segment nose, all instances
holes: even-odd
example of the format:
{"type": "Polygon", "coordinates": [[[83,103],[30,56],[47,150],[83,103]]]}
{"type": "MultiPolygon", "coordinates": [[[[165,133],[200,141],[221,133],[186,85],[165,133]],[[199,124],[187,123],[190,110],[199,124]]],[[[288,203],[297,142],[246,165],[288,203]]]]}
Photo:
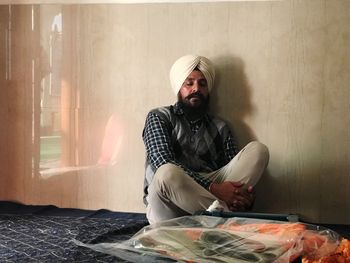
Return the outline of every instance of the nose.
{"type": "Polygon", "coordinates": [[[198,82],[196,80],[193,84],[192,89],[192,93],[198,92],[200,87],[199,86],[198,82]]]}

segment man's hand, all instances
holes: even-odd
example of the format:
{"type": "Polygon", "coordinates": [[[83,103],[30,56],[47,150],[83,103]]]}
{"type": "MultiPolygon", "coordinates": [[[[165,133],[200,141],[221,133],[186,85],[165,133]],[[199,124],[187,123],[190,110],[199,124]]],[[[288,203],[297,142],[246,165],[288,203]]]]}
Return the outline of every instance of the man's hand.
{"type": "Polygon", "coordinates": [[[226,181],[222,183],[212,183],[210,189],[211,193],[227,204],[228,208],[232,211],[243,211],[249,209],[252,205],[254,200],[254,196],[253,189],[250,185],[247,189],[243,188],[244,184],[237,182],[226,181]]]}

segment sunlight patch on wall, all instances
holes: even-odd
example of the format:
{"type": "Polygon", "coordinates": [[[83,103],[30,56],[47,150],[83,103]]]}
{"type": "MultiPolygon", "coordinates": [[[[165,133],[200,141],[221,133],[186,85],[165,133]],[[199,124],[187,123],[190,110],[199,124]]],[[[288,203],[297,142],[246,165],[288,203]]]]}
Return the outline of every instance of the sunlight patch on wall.
{"type": "Polygon", "coordinates": [[[72,47],[69,40],[72,36],[67,25],[67,17],[64,13],[62,5],[46,5],[40,7],[40,19],[36,23],[40,24],[40,67],[34,65],[33,68],[40,68],[40,94],[40,109],[33,109],[33,118],[41,118],[37,128],[33,122],[33,134],[39,132],[38,141],[40,154],[38,172],[33,167],[33,173],[38,173],[44,179],[70,172],[88,170],[103,166],[108,167],[116,165],[123,138],[123,129],[122,120],[118,117],[120,113],[108,111],[109,106],[89,102],[95,95],[85,86],[81,86],[72,75],[76,68],[72,68],[73,60],[71,52],[72,47]],[[103,108],[100,115],[93,114],[98,111],[103,108]]]}

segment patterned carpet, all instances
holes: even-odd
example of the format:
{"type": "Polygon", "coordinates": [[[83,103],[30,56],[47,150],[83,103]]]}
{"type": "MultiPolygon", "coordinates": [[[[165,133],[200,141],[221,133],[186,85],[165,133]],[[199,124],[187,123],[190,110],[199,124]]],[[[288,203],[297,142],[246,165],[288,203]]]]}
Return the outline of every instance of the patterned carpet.
{"type": "Polygon", "coordinates": [[[75,239],[85,243],[113,242],[126,240],[148,223],[143,214],[124,213],[112,212],[106,210],[91,214],[82,216],[75,216],[71,211],[79,211],[70,209],[69,211],[73,216],[51,216],[46,213],[17,215],[19,214],[0,214],[0,262],[108,262],[126,262],[110,255],[100,253],[83,247],[78,246],[72,241],[75,239]]]}
{"type": "MultiPolygon", "coordinates": [[[[58,208],[54,206],[31,206],[10,202],[0,201],[0,263],[7,262],[19,263],[38,262],[42,263],[49,262],[59,263],[60,262],[127,262],[119,258],[106,254],[95,251],[91,249],[76,245],[75,240],[88,244],[107,243],[127,240],[142,228],[148,224],[145,214],[135,213],[114,212],[107,210],[99,210],[95,211],[75,209],[58,208]]],[[[350,238],[350,225],[323,225],[323,226],[334,230],[343,237],[350,238]]],[[[145,257],[142,262],[148,262],[145,257]]]]}

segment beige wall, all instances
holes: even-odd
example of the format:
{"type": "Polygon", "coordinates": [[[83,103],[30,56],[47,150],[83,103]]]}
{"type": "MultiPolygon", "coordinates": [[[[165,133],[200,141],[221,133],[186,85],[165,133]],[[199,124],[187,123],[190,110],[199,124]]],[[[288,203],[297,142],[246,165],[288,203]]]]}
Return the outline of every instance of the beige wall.
{"type": "MultiPolygon", "coordinates": [[[[350,2],[346,0],[314,0],[310,1],[282,1],[215,3],[75,5],[48,5],[34,6],[35,22],[33,31],[31,27],[31,6],[11,6],[12,28],[11,50],[7,51],[1,45],[0,58],[7,60],[6,52],[15,53],[11,58],[12,75],[10,80],[4,79],[10,65],[0,62],[1,88],[0,120],[3,127],[0,131],[0,198],[24,202],[93,209],[102,208],[125,211],[144,211],[142,196],[144,153],[141,135],[146,114],[152,108],[173,103],[176,99],[171,91],[168,78],[169,69],[175,58],[188,53],[202,54],[212,59],[218,67],[218,81],[212,96],[212,109],[229,122],[242,145],[253,139],[258,139],[270,148],[271,158],[267,173],[257,188],[256,212],[295,213],[312,222],[350,223],[350,132],[350,2]],[[42,74],[43,58],[38,55],[38,46],[47,47],[47,27],[52,23],[48,14],[61,9],[63,19],[61,92],[59,108],[61,116],[62,156],[59,168],[39,172],[40,101],[37,94],[48,77],[42,74]],[[110,117],[114,115],[113,132],[115,156],[112,162],[98,165],[106,124],[110,117]]],[[[0,39],[6,39],[8,6],[1,6],[0,39]]]]}

